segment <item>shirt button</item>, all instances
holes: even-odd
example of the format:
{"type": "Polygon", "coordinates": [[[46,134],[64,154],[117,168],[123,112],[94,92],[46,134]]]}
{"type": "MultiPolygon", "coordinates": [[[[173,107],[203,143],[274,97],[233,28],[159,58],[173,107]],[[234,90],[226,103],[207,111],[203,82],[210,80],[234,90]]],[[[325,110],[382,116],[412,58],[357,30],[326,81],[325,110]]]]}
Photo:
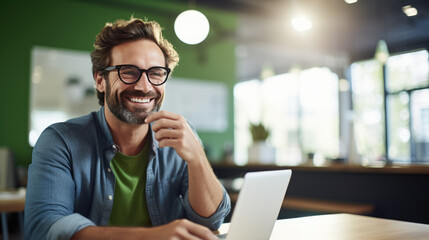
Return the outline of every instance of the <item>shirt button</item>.
{"type": "Polygon", "coordinates": [[[108,168],[107,171],[110,172],[112,171],[111,168],[108,168]]]}
{"type": "Polygon", "coordinates": [[[110,200],[114,199],[113,198],[112,195],[109,195],[108,198],[110,200]]]}
{"type": "Polygon", "coordinates": [[[115,144],[113,144],[112,147],[116,153],[118,150],[118,146],[115,144]]]}

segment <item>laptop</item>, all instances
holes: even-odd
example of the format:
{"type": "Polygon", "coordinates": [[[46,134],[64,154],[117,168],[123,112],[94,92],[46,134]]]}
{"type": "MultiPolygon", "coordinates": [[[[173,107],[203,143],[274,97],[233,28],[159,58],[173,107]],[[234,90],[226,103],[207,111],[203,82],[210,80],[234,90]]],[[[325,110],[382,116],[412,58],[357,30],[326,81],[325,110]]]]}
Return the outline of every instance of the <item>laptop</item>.
{"type": "Polygon", "coordinates": [[[292,170],[275,170],[271,171],[252,172],[246,173],[242,187],[239,193],[236,205],[234,209],[228,233],[218,236],[219,239],[234,240],[265,240],[269,239],[281,208],[282,203],[292,174],[292,170]]]}

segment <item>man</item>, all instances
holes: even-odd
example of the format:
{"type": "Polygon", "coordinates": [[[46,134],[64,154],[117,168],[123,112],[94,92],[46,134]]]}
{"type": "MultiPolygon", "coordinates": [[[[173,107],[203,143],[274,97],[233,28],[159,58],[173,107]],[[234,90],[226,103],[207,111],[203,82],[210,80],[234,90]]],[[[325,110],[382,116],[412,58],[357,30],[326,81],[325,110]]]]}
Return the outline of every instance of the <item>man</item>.
{"type": "Polygon", "coordinates": [[[30,166],[25,214],[25,239],[216,239],[211,230],[217,229],[230,210],[230,200],[225,190],[214,175],[199,139],[183,117],[166,111],[158,111],[163,102],[165,81],[180,59],[171,44],[162,37],[160,25],[133,18],[129,21],[119,20],[105,26],[97,36],[94,45],[95,49],[91,56],[93,64],[93,73],[101,109],[86,116],[53,125],[47,128],[40,137],[33,151],[33,158],[30,166]]]}

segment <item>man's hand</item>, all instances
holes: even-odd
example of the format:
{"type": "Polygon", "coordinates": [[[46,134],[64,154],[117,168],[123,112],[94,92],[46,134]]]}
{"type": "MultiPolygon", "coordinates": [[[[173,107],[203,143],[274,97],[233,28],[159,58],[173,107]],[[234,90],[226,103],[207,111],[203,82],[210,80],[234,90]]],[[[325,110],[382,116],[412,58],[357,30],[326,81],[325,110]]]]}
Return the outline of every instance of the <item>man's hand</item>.
{"type": "Polygon", "coordinates": [[[159,147],[170,147],[174,148],[180,157],[189,163],[191,161],[201,158],[205,158],[205,153],[203,148],[201,144],[197,138],[188,124],[186,120],[183,116],[165,111],[161,111],[156,113],[151,114],[146,118],[145,122],[148,123],[154,122],[151,129],[155,132],[155,138],[159,143],[159,147]]]}
{"type": "Polygon", "coordinates": [[[168,224],[156,227],[148,228],[126,227],[87,227],[76,233],[72,238],[72,240],[87,239],[97,240],[122,239],[132,240],[136,239],[143,240],[216,240],[217,238],[209,229],[203,226],[184,219],[176,220],[168,224]]]}
{"type": "Polygon", "coordinates": [[[161,226],[153,228],[151,230],[150,236],[154,237],[150,239],[167,239],[171,240],[194,239],[214,240],[218,238],[207,228],[201,225],[196,224],[188,220],[181,219],[183,220],[176,220],[166,225],[161,226]]]}

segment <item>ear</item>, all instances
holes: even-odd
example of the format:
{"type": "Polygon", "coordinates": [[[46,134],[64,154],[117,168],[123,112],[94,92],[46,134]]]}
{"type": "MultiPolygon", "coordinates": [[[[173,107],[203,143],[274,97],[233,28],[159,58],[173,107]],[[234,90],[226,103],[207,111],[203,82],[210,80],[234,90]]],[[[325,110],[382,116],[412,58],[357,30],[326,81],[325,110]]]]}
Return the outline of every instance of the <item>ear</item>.
{"type": "Polygon", "coordinates": [[[96,72],[95,71],[94,76],[96,87],[96,89],[100,92],[105,92],[106,82],[104,78],[100,72],[96,72]]]}

